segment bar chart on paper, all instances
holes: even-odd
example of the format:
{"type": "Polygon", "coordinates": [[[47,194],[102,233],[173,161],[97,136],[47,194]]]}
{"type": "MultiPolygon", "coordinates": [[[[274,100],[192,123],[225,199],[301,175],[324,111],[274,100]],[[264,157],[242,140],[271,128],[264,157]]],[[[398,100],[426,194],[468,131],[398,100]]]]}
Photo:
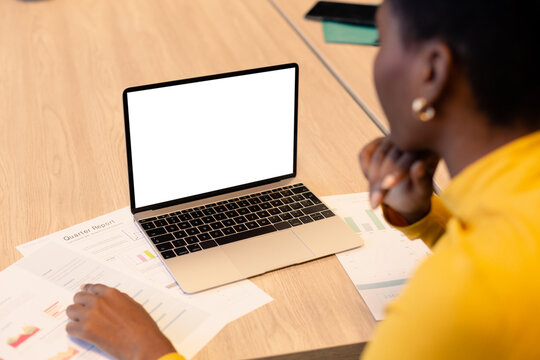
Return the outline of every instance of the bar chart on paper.
{"type": "Polygon", "coordinates": [[[408,279],[418,264],[431,252],[421,240],[410,240],[400,232],[389,225],[385,220],[380,209],[373,210],[370,206],[368,193],[350,194],[324,197],[323,201],[345,221],[364,241],[364,247],[336,255],[373,314],[376,320],[383,320],[385,306],[400,293],[408,279]]]}

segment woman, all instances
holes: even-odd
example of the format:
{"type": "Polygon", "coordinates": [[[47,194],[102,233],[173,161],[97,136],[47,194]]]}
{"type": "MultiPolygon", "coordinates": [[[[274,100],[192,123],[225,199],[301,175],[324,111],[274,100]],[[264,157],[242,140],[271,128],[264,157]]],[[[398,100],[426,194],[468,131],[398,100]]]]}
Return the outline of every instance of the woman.
{"type": "MultiPolygon", "coordinates": [[[[371,202],[374,207],[381,205],[388,220],[412,238],[420,237],[433,248],[433,255],[419,267],[403,293],[389,308],[387,318],[379,326],[364,355],[365,359],[540,359],[540,313],[537,309],[540,302],[540,195],[540,52],[533,27],[540,14],[538,1],[515,2],[498,0],[483,2],[467,0],[386,0],[377,15],[381,46],[375,65],[375,80],[380,100],[390,123],[391,135],[368,144],[359,155],[362,169],[370,184],[371,202]],[[440,199],[432,194],[433,174],[440,157],[446,162],[453,180],[440,199]]],[[[126,295],[102,285],[88,285],[75,296],[75,304],[68,308],[68,315],[73,321],[66,326],[69,334],[87,340],[120,359],[181,358],[142,308],[126,295]]]]}

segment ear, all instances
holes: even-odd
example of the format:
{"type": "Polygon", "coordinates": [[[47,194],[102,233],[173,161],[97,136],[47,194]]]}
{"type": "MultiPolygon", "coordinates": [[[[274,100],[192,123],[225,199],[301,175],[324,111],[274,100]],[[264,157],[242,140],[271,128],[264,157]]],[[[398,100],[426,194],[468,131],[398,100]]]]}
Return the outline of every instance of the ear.
{"type": "Polygon", "coordinates": [[[448,86],[450,74],[453,62],[452,52],[447,44],[438,40],[429,40],[419,46],[418,53],[418,70],[420,81],[417,96],[424,97],[427,101],[427,106],[432,106],[437,103],[448,86]]]}

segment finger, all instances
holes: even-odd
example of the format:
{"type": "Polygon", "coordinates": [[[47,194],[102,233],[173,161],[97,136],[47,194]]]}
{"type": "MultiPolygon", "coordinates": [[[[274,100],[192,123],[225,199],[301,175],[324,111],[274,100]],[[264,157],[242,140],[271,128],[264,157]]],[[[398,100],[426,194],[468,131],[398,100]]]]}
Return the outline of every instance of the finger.
{"type": "Polygon", "coordinates": [[[101,284],[85,284],[81,286],[81,290],[91,293],[95,295],[100,295],[104,294],[110,290],[111,288],[105,285],[101,284]]]}
{"type": "Polygon", "coordinates": [[[70,320],[77,322],[82,321],[85,317],[85,307],[79,304],[72,304],[66,308],[66,314],[70,320]]]}
{"type": "Polygon", "coordinates": [[[95,297],[97,296],[92,293],[85,291],[81,291],[77,293],[73,296],[73,301],[75,304],[79,304],[85,306],[89,306],[95,303],[95,297]]]}
{"type": "Polygon", "coordinates": [[[417,155],[410,153],[402,153],[398,160],[391,164],[392,168],[387,170],[386,174],[381,182],[381,189],[388,190],[402,181],[409,175],[410,168],[413,163],[418,160],[417,155]]]}
{"type": "Polygon", "coordinates": [[[422,188],[427,189],[432,187],[433,177],[434,168],[429,166],[425,161],[416,161],[412,164],[410,173],[411,175],[411,180],[417,188],[422,188]]]}
{"type": "Polygon", "coordinates": [[[377,138],[366,145],[361,151],[359,155],[359,157],[361,168],[364,174],[364,176],[368,177],[368,170],[370,166],[371,160],[373,153],[384,139],[385,138],[377,138]]]}
{"type": "Polygon", "coordinates": [[[393,145],[388,138],[385,138],[373,153],[368,171],[368,181],[371,183],[376,181],[379,176],[381,168],[382,163],[386,156],[388,152],[392,149],[393,145]]]}

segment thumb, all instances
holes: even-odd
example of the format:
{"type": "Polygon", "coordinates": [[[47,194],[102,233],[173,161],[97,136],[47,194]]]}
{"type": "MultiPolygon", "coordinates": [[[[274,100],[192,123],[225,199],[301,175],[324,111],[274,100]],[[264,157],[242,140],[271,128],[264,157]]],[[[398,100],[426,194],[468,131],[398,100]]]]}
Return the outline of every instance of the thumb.
{"type": "Polygon", "coordinates": [[[427,163],[423,160],[418,160],[413,163],[410,170],[410,176],[413,187],[422,190],[429,189],[431,192],[434,169],[428,167],[427,163]]]}

